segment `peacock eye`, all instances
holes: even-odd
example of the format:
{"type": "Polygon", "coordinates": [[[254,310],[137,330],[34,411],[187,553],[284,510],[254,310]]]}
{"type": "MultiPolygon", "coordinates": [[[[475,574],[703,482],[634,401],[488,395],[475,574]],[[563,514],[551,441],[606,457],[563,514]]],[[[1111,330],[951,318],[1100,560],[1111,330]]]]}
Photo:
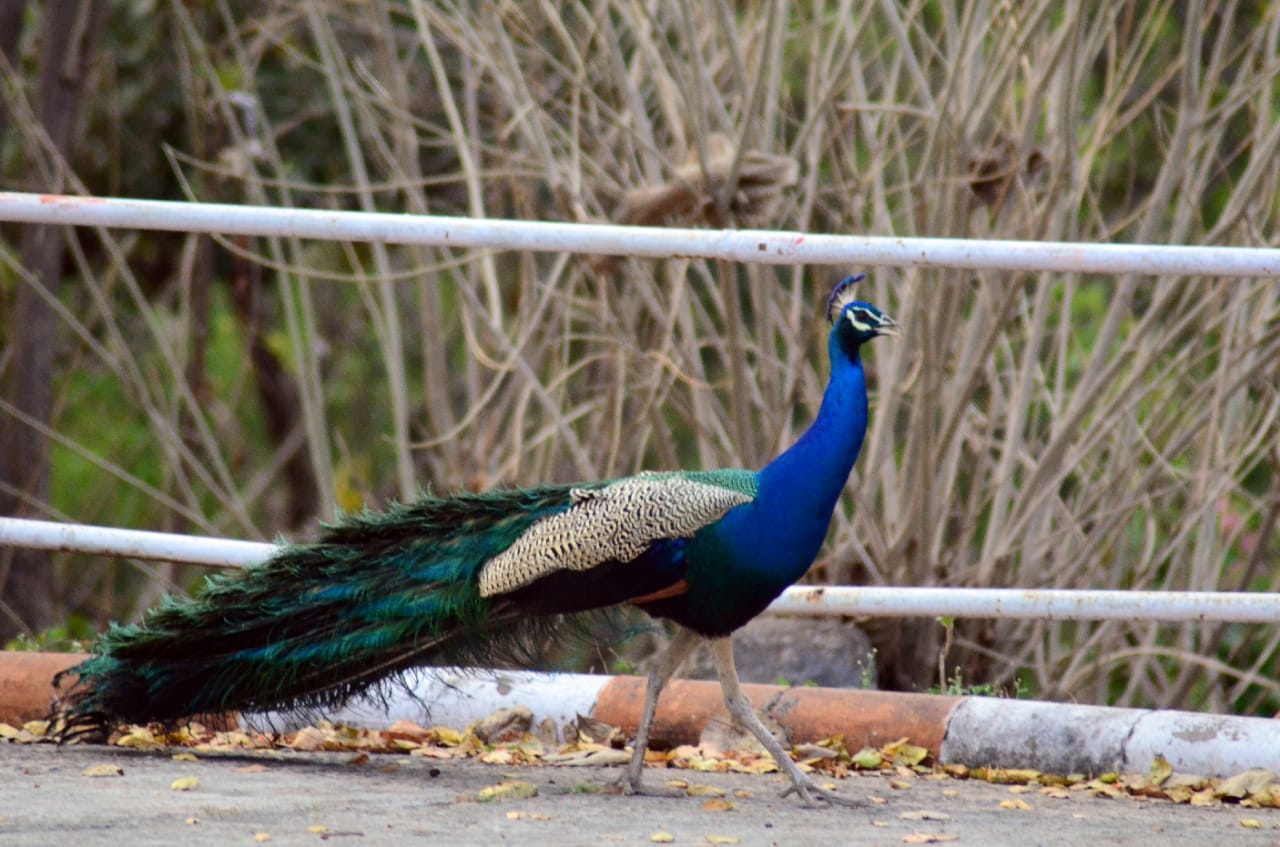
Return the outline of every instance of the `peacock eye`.
{"type": "Polygon", "coordinates": [[[853,327],[860,332],[867,332],[872,330],[877,324],[865,309],[856,308],[850,310],[847,314],[847,318],[853,327]]]}

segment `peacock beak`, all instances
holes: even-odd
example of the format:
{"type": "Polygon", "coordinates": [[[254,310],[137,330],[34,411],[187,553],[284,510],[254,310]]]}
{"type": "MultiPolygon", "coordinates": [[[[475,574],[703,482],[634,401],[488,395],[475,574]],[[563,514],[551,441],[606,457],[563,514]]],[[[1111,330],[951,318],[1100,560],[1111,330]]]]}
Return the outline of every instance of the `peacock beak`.
{"type": "Polygon", "coordinates": [[[902,338],[902,328],[900,324],[893,319],[887,316],[882,316],[882,321],[876,329],[878,335],[895,338],[902,338]]]}

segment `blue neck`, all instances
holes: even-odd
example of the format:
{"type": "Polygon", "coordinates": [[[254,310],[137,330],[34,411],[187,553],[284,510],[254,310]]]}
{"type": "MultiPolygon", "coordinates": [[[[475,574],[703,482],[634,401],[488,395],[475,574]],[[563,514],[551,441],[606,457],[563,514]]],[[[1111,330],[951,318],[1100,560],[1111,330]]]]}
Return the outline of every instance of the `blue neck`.
{"type": "Polygon", "coordinates": [[[799,440],[759,472],[756,499],[732,510],[719,521],[699,532],[686,548],[688,593],[644,606],[652,614],[669,618],[707,636],[723,636],[742,626],[808,570],[823,542],[836,504],[861,447],[867,424],[868,406],[863,369],[856,350],[842,347],[836,329],[829,344],[832,372],[818,416],[799,440]]]}
{"type": "Polygon", "coordinates": [[[768,522],[776,539],[794,545],[794,556],[785,557],[795,562],[788,569],[788,582],[796,580],[807,570],[823,541],[834,509],[860,450],[868,421],[868,401],[862,364],[856,350],[850,357],[833,331],[829,344],[832,371],[817,418],[796,443],[766,466],[760,473],[757,503],[769,518],[768,522]]]}

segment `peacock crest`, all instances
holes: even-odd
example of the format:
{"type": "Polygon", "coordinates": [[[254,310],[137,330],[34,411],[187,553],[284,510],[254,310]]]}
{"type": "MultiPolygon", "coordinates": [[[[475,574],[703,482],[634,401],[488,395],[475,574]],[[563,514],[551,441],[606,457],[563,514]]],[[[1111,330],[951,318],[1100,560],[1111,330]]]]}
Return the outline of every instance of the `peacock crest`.
{"type": "Polygon", "coordinates": [[[834,324],[846,306],[856,300],[854,289],[855,284],[864,278],[865,274],[861,273],[842,279],[833,290],[827,301],[826,314],[828,321],[834,324]]]}

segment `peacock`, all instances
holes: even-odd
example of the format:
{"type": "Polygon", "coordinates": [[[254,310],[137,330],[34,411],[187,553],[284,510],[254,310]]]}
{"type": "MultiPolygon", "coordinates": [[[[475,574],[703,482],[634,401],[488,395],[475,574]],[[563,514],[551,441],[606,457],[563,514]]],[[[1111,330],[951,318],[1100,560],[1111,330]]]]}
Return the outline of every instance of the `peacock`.
{"type": "Polygon", "coordinates": [[[606,481],[437,496],[343,518],[312,543],[287,546],[269,560],[237,574],[213,576],[193,599],[167,598],[135,624],[110,626],[84,661],[58,676],[74,675],[59,703],[64,738],[103,730],[117,723],[165,722],[235,710],[246,712],[331,707],[361,695],[373,696],[400,673],[421,665],[529,662],[533,646],[565,636],[588,614],[628,605],[675,624],[675,634],[649,673],[645,704],[622,787],[628,793],[642,792],[642,768],[661,690],[694,648],[705,643],[711,652],[728,710],[772,755],[804,803],[849,801],[812,783],[755,714],[738,681],[730,637],[805,573],[815,559],[863,441],[869,413],[861,347],[876,336],[897,336],[900,326],[877,308],[854,297],[858,275],[842,279],[828,298],[830,376],[817,418],[796,443],[760,470],[652,471],[606,481]]]}

